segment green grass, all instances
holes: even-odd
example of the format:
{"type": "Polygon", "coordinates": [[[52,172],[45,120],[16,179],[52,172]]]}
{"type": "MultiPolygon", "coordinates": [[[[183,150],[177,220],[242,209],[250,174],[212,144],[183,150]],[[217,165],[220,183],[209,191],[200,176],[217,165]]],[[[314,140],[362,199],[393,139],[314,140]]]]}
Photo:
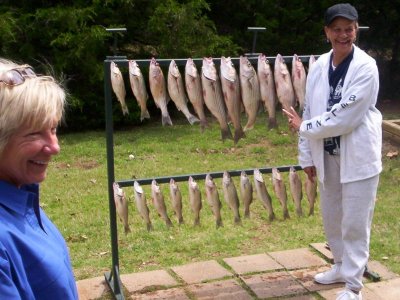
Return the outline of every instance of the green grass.
{"type": "MultiPolygon", "coordinates": [[[[196,261],[214,259],[304,247],[314,242],[323,242],[324,238],[318,201],[315,210],[315,215],[298,218],[295,214],[294,206],[290,196],[287,173],[283,173],[288,191],[290,219],[283,221],[280,206],[272,190],[270,174],[263,174],[272,198],[277,220],[268,223],[266,211],[254,194],[254,201],[251,207],[251,219],[242,219],[242,226],[234,226],[232,213],[224,202],[220,179],[215,179],[223,205],[222,212],[224,227],[216,229],[212,214],[205,197],[204,181],[198,181],[202,192],[203,204],[200,227],[193,227],[193,216],[188,203],[187,182],[179,182],[183,198],[185,224],[179,227],[172,213],[168,185],[162,185],[169,214],[174,224],[169,231],[157,215],[150,200],[150,186],[143,186],[147,199],[154,228],[153,232],[147,232],[134,204],[132,188],[123,188],[129,199],[129,221],[132,232],[126,236],[118,219],[119,260],[121,273],[144,271],[179,265],[196,261]]],[[[275,130],[267,130],[264,116],[260,115],[254,129],[235,146],[232,141],[221,142],[219,128],[215,120],[203,134],[197,126],[191,126],[183,119],[175,120],[173,127],[162,127],[160,120],[153,120],[140,126],[114,132],[115,178],[119,180],[256,168],[297,164],[297,136],[289,132],[281,115],[279,119],[280,127],[275,130]],[[130,154],[136,157],[132,160],[128,159],[130,154]]],[[[69,246],[74,270],[77,279],[101,276],[111,268],[110,228],[107,189],[107,168],[105,132],[91,132],[67,134],[59,136],[62,151],[49,168],[49,174],[41,189],[41,200],[45,210],[61,231],[69,246]]],[[[394,272],[400,273],[400,260],[399,209],[400,160],[384,158],[384,170],[381,177],[371,239],[371,259],[378,260],[394,272]]],[[[303,198],[303,210],[308,211],[308,202],[303,198]]],[[[235,183],[239,188],[239,177],[234,177],[235,183]]],[[[243,205],[240,212],[243,216],[243,205]]]]}

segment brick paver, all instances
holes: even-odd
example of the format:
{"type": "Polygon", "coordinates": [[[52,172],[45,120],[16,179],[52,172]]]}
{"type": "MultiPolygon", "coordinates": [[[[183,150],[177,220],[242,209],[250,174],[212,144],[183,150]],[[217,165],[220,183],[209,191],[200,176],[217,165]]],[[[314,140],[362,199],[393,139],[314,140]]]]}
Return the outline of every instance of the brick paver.
{"type": "Polygon", "coordinates": [[[327,262],[306,248],[301,248],[299,249],[281,251],[267,253],[270,255],[279,263],[289,270],[296,269],[313,267],[318,266],[322,266],[327,264],[327,262]]]}
{"type": "Polygon", "coordinates": [[[248,292],[244,289],[233,279],[228,279],[230,280],[225,280],[207,283],[197,284],[190,285],[188,288],[193,295],[198,299],[205,300],[205,299],[234,300],[251,300],[252,298],[248,292]]]}
{"type": "Polygon", "coordinates": [[[268,255],[264,253],[264,254],[251,255],[245,256],[226,258],[222,260],[229,265],[236,273],[242,275],[242,274],[260,272],[283,269],[283,266],[278,263],[268,255]]]}
{"type": "MultiPolygon", "coordinates": [[[[125,299],[141,299],[145,300],[156,299],[176,300],[199,299],[245,299],[267,299],[277,297],[285,297],[285,299],[307,300],[318,299],[335,300],[338,292],[344,289],[344,284],[322,285],[314,282],[313,278],[316,273],[330,268],[329,253],[324,254],[318,251],[325,251],[324,243],[318,243],[311,246],[327,260],[322,259],[311,250],[306,248],[236,257],[225,258],[221,264],[214,260],[193,263],[174,267],[169,270],[161,270],[121,275],[120,278],[126,292],[125,299]],[[175,276],[180,277],[182,281],[176,279],[175,276]]],[[[382,281],[378,282],[373,282],[365,278],[363,280],[365,286],[362,291],[364,300],[400,300],[400,276],[390,271],[383,265],[375,261],[369,261],[368,265],[369,269],[379,274],[382,281]]],[[[94,278],[77,281],[78,292],[81,300],[95,300],[112,298],[111,293],[103,276],[94,278]]]]}
{"type": "Polygon", "coordinates": [[[251,275],[242,275],[241,278],[250,289],[260,298],[265,298],[278,297],[290,295],[303,294],[308,291],[287,272],[274,272],[270,273],[251,275]]]}
{"type": "Polygon", "coordinates": [[[324,243],[314,243],[310,244],[310,246],[320,253],[325,259],[331,263],[333,263],[333,256],[331,252],[326,246],[328,244],[324,243]]]}
{"type": "Polygon", "coordinates": [[[206,261],[193,263],[180,266],[173,267],[172,270],[184,281],[189,284],[195,283],[199,283],[229,276],[232,276],[233,274],[223,267],[217,262],[213,260],[209,260],[211,261],[206,261]]]}
{"type": "Polygon", "coordinates": [[[176,286],[179,283],[169,274],[164,270],[158,270],[154,271],[144,272],[129,274],[125,274],[120,276],[121,281],[130,294],[131,293],[142,291],[158,289],[162,289],[166,287],[176,286]]]}
{"type": "Polygon", "coordinates": [[[190,300],[184,289],[180,288],[170,288],[172,289],[161,290],[149,292],[145,294],[135,294],[131,295],[130,299],[135,300],[152,300],[156,299],[171,300],[190,300]]]}

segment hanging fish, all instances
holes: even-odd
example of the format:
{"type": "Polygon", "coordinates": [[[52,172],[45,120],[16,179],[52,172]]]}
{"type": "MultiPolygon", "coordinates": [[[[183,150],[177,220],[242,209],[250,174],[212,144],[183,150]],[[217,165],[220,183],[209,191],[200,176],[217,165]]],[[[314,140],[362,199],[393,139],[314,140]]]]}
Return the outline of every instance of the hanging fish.
{"type": "Polygon", "coordinates": [[[227,110],[230,120],[233,124],[235,130],[234,135],[234,139],[235,145],[241,138],[245,137],[241,123],[240,115],[241,113],[241,104],[240,85],[240,81],[235,68],[232,62],[230,57],[221,56],[221,65],[220,69],[221,73],[221,85],[224,99],[227,110]]]}
{"type": "Polygon", "coordinates": [[[223,186],[224,199],[232,211],[234,215],[234,222],[236,225],[241,223],[241,220],[239,211],[239,207],[240,205],[235,185],[231,177],[227,171],[224,171],[222,180],[223,186]]]}
{"type": "Polygon", "coordinates": [[[163,195],[159,185],[157,184],[156,180],[152,179],[151,189],[152,195],[154,207],[155,207],[157,211],[160,216],[165,222],[168,228],[169,227],[174,226],[168,216],[166,207],[163,195]]]}
{"type": "Polygon", "coordinates": [[[199,119],[190,113],[187,105],[188,99],[187,99],[183,82],[179,69],[174,60],[171,60],[169,67],[168,74],[167,84],[168,90],[169,95],[179,111],[181,111],[185,116],[190,124],[193,125],[194,123],[199,122],[199,119]]]}
{"type": "Polygon", "coordinates": [[[208,58],[203,58],[202,73],[202,84],[204,101],[208,109],[215,118],[216,118],[220,125],[221,131],[221,136],[223,141],[226,139],[233,139],[232,134],[228,125],[227,118],[224,101],[219,79],[217,73],[212,57],[208,58]]]}
{"type": "Polygon", "coordinates": [[[145,221],[147,230],[150,231],[153,229],[152,224],[150,218],[149,209],[147,205],[146,198],[143,189],[137,181],[135,181],[134,184],[134,194],[136,206],[138,210],[139,213],[143,219],[145,221]]]}
{"type": "Polygon", "coordinates": [[[128,221],[128,203],[124,192],[122,188],[120,188],[119,184],[115,182],[113,184],[114,201],[117,214],[124,225],[124,228],[125,234],[131,232],[128,221]]]}
{"type": "Polygon", "coordinates": [[[258,57],[257,73],[260,86],[260,93],[261,101],[263,102],[265,110],[268,112],[268,128],[273,128],[277,127],[276,112],[276,106],[278,101],[277,98],[275,85],[273,72],[269,63],[265,55],[261,53],[258,57]]]}
{"type": "Polygon", "coordinates": [[[117,98],[120,103],[123,113],[123,115],[125,115],[129,113],[129,111],[125,101],[126,93],[123,77],[121,72],[117,65],[112,61],[110,65],[110,72],[111,82],[112,88],[117,98]]]}
{"type": "Polygon", "coordinates": [[[317,179],[318,178],[314,177],[312,182],[306,175],[306,180],[304,184],[307,197],[309,204],[309,215],[313,215],[314,213],[314,206],[316,201],[317,193],[317,179]]]}
{"type": "Polygon", "coordinates": [[[196,181],[190,176],[188,181],[189,191],[189,203],[190,201],[192,211],[194,215],[194,226],[199,226],[200,224],[200,212],[202,208],[201,192],[196,181]]]}
{"type": "Polygon", "coordinates": [[[267,189],[262,175],[259,169],[255,169],[254,172],[254,183],[257,195],[268,212],[269,216],[269,221],[273,221],[275,218],[275,216],[272,205],[272,200],[269,194],[267,189]]]}
{"type": "Polygon", "coordinates": [[[129,75],[131,88],[134,95],[140,108],[141,112],[140,120],[142,121],[146,118],[151,118],[146,105],[148,99],[148,95],[143,75],[136,61],[130,59],[129,64],[129,75]]]}
{"type": "Polygon", "coordinates": [[[242,201],[244,205],[244,217],[249,219],[250,215],[250,206],[253,200],[253,188],[249,178],[244,170],[243,172],[242,170],[240,177],[240,192],[242,201]]]}
{"type": "Polygon", "coordinates": [[[272,168],[272,179],[274,191],[282,207],[283,213],[283,218],[285,219],[290,218],[288,211],[287,204],[287,196],[286,187],[282,177],[281,174],[277,168],[272,168]]]}
{"type": "Polygon", "coordinates": [[[303,215],[301,203],[302,199],[302,184],[301,179],[299,175],[293,166],[291,166],[289,172],[289,182],[292,198],[296,208],[296,213],[299,217],[303,215]]]}
{"type": "Polygon", "coordinates": [[[290,111],[290,107],[295,107],[295,96],[291,76],[286,64],[282,56],[278,54],[275,60],[274,75],[276,90],[278,99],[284,109],[290,111]]]}
{"type": "Polygon", "coordinates": [[[178,185],[172,177],[170,180],[170,193],[172,205],[174,211],[178,220],[179,225],[184,223],[184,221],[182,213],[182,196],[178,185]]]}
{"type": "Polygon", "coordinates": [[[168,125],[172,125],[172,123],[167,107],[169,100],[167,93],[165,78],[162,70],[155,58],[153,57],[150,63],[149,74],[149,78],[150,90],[156,105],[161,111],[162,117],[162,126],[168,125]]]}
{"type": "Polygon", "coordinates": [[[222,205],[219,198],[219,195],[217,187],[210,174],[206,174],[205,185],[205,189],[207,200],[210,206],[214,216],[216,223],[216,228],[223,226],[221,215],[221,209],[222,205]]]}
{"type": "Polygon", "coordinates": [[[260,88],[258,79],[257,74],[254,68],[246,56],[240,56],[240,86],[241,90],[242,100],[248,119],[244,129],[246,131],[253,129],[256,119],[260,103],[260,88]]]}
{"type": "Polygon", "coordinates": [[[200,120],[200,124],[202,133],[207,126],[208,128],[208,123],[205,115],[204,106],[204,102],[202,89],[201,78],[198,72],[197,68],[195,64],[191,58],[189,58],[186,63],[185,70],[185,81],[186,91],[189,99],[197,115],[200,120]]]}
{"type": "Polygon", "coordinates": [[[294,92],[296,100],[299,105],[299,110],[300,114],[302,114],[304,107],[306,88],[306,72],[304,66],[302,62],[298,57],[297,54],[294,54],[292,62],[292,80],[294,92]]]}

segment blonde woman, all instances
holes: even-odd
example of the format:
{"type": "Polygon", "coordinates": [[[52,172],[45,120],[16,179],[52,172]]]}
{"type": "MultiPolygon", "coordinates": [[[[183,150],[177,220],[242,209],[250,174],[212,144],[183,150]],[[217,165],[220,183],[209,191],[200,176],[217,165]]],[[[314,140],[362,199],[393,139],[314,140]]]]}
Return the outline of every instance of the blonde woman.
{"type": "Polygon", "coordinates": [[[52,77],[36,75],[30,66],[16,64],[8,60],[0,59],[0,294],[2,299],[78,299],[75,281],[66,244],[59,231],[46,215],[39,205],[39,183],[45,179],[47,167],[53,155],[57,155],[60,150],[57,138],[56,129],[63,115],[65,102],[65,92],[52,77]]]}

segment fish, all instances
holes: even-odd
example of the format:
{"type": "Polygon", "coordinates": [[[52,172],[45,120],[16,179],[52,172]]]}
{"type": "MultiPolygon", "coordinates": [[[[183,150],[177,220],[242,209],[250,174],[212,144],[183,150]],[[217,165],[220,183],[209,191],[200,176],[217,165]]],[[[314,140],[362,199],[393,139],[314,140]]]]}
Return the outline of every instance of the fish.
{"type": "Polygon", "coordinates": [[[294,54],[292,62],[292,81],[295,97],[297,102],[299,106],[299,110],[300,114],[302,114],[304,107],[306,88],[306,72],[304,66],[302,62],[298,57],[297,54],[294,54]]]}
{"type": "Polygon", "coordinates": [[[314,207],[317,195],[317,179],[315,176],[313,179],[313,183],[306,175],[306,179],[304,183],[304,187],[306,192],[306,194],[309,204],[309,216],[314,214],[314,207]]]}
{"type": "Polygon", "coordinates": [[[240,177],[240,193],[242,201],[244,205],[244,217],[249,219],[250,215],[250,206],[253,200],[253,188],[250,180],[245,171],[242,171],[240,177]]]}
{"type": "Polygon", "coordinates": [[[232,134],[228,125],[227,118],[220,81],[212,57],[207,58],[205,57],[202,61],[202,77],[201,75],[203,96],[206,106],[211,113],[217,120],[220,126],[221,132],[221,137],[223,141],[227,139],[233,139],[232,134]]]}
{"type": "Polygon", "coordinates": [[[223,188],[223,192],[225,201],[233,212],[234,216],[234,222],[236,225],[241,223],[239,208],[240,205],[238,195],[233,181],[231,177],[227,171],[224,171],[223,176],[222,182],[223,188]]]}
{"type": "Polygon", "coordinates": [[[314,55],[310,55],[309,59],[308,72],[309,73],[313,64],[316,62],[316,59],[314,55]]]}
{"type": "Polygon", "coordinates": [[[287,66],[282,56],[278,54],[275,60],[274,71],[274,76],[277,95],[279,101],[284,109],[290,111],[290,107],[295,107],[295,96],[291,76],[287,66]]]}
{"type": "Polygon", "coordinates": [[[240,77],[240,84],[242,100],[247,117],[247,122],[244,128],[244,131],[253,130],[256,119],[260,103],[260,90],[258,78],[257,74],[254,68],[246,56],[240,56],[240,65],[239,69],[240,77]]]}
{"type": "Polygon", "coordinates": [[[120,188],[119,184],[115,182],[114,181],[113,186],[114,200],[116,211],[118,215],[124,226],[124,230],[125,234],[131,232],[129,225],[128,218],[128,202],[126,198],[126,196],[122,188],[120,188]]]}
{"type": "Polygon", "coordinates": [[[169,100],[167,93],[165,78],[163,72],[155,58],[153,57],[150,62],[149,73],[149,78],[150,90],[156,105],[161,111],[162,117],[162,126],[168,125],[172,125],[172,123],[167,107],[169,100]]]}
{"type": "Polygon", "coordinates": [[[120,103],[122,109],[123,115],[129,114],[129,111],[125,101],[126,93],[125,86],[122,74],[116,63],[112,61],[110,65],[110,72],[111,82],[112,88],[117,98],[120,103]]]}
{"type": "Polygon", "coordinates": [[[292,197],[294,203],[296,208],[296,212],[297,216],[303,216],[302,208],[301,203],[303,195],[302,194],[302,184],[301,179],[299,175],[293,166],[291,166],[289,172],[289,184],[292,197]]]}
{"type": "Polygon", "coordinates": [[[275,218],[275,216],[272,205],[272,200],[269,194],[265,183],[262,175],[259,169],[255,169],[254,172],[254,183],[257,195],[268,212],[269,217],[269,221],[273,221],[275,218]]]}
{"type": "Polygon", "coordinates": [[[146,87],[144,78],[140,69],[136,61],[134,60],[129,60],[129,75],[131,88],[134,95],[140,108],[141,112],[140,120],[142,121],[146,118],[150,119],[150,115],[147,108],[146,104],[148,99],[148,95],[146,87]]]}
{"type": "Polygon", "coordinates": [[[278,169],[274,167],[273,169],[272,167],[272,181],[275,194],[277,197],[282,207],[283,213],[283,218],[285,219],[290,218],[287,206],[287,196],[286,187],[282,177],[281,174],[278,169]]]}
{"type": "Polygon", "coordinates": [[[182,196],[179,187],[173,178],[171,178],[170,181],[170,195],[173,209],[176,215],[179,224],[183,224],[184,222],[183,216],[182,213],[182,196]]]}
{"type": "Polygon", "coordinates": [[[268,127],[269,129],[277,127],[276,112],[276,106],[278,102],[276,92],[273,72],[269,63],[269,62],[264,54],[260,54],[258,57],[257,72],[260,88],[260,94],[261,100],[264,105],[265,110],[268,112],[268,127]]]}
{"type": "Polygon", "coordinates": [[[199,74],[196,66],[192,58],[188,58],[185,67],[185,85],[187,94],[190,101],[197,115],[200,120],[200,125],[202,132],[208,127],[209,127],[207,119],[205,114],[204,107],[204,101],[203,97],[202,88],[201,78],[199,74]]]}
{"type": "Polygon", "coordinates": [[[147,231],[151,231],[153,229],[152,224],[150,218],[149,209],[147,205],[145,194],[144,195],[143,189],[137,181],[135,181],[134,184],[134,194],[136,206],[137,208],[139,213],[145,222],[147,231]]]}
{"type": "Polygon", "coordinates": [[[199,226],[200,224],[200,212],[202,208],[202,204],[201,193],[199,187],[197,183],[193,178],[194,177],[190,176],[188,181],[189,191],[189,200],[193,214],[194,214],[194,226],[199,226]]]}
{"type": "Polygon", "coordinates": [[[207,174],[205,180],[205,189],[207,201],[208,202],[210,206],[215,219],[216,224],[216,228],[222,227],[223,225],[221,215],[221,209],[222,205],[220,200],[218,191],[217,187],[210,174],[207,174]]]}
{"type": "Polygon", "coordinates": [[[239,140],[245,136],[241,123],[240,115],[241,113],[241,103],[240,84],[240,80],[238,76],[235,68],[232,62],[230,57],[226,57],[222,56],[220,69],[221,75],[221,85],[224,99],[228,114],[230,119],[233,124],[235,130],[234,133],[234,143],[236,144],[239,140]]]}
{"type": "Polygon", "coordinates": [[[167,81],[167,86],[169,95],[172,100],[175,104],[178,110],[182,112],[185,116],[190,124],[192,125],[200,120],[192,114],[190,112],[187,105],[188,102],[182,77],[178,67],[176,64],[175,60],[171,60],[169,67],[167,81]]]}
{"type": "Polygon", "coordinates": [[[167,213],[166,205],[165,204],[164,197],[160,188],[160,187],[157,182],[153,178],[151,185],[151,191],[153,202],[153,204],[157,211],[159,215],[164,221],[165,222],[167,227],[172,227],[173,225],[167,213]]]}

